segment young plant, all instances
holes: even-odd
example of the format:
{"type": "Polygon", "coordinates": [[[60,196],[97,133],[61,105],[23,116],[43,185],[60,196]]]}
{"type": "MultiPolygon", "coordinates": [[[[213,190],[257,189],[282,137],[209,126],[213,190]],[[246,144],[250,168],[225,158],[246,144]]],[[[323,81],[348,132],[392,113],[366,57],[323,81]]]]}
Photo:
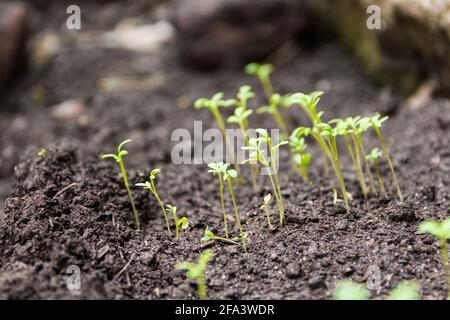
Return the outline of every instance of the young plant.
{"type": "Polygon", "coordinates": [[[441,224],[437,221],[426,221],[422,222],[419,226],[419,232],[423,233],[427,233],[432,235],[436,237],[440,242],[440,248],[442,263],[444,267],[447,277],[447,283],[448,297],[450,300],[450,271],[448,255],[448,251],[447,240],[450,239],[450,218],[446,218],[441,224]]]}
{"type": "Polygon", "coordinates": [[[279,107],[282,105],[283,101],[283,97],[279,94],[273,94],[272,96],[271,94],[269,101],[269,105],[263,106],[257,109],[257,113],[260,114],[268,113],[268,114],[272,115],[277,125],[281,130],[284,137],[285,138],[289,137],[288,136],[288,131],[287,127],[279,110],[279,107]]]}
{"type": "Polygon", "coordinates": [[[311,161],[311,154],[305,152],[307,145],[303,137],[299,138],[294,135],[290,135],[290,145],[293,156],[294,163],[298,174],[305,182],[309,180],[309,168],[311,161]]]}
{"type": "Polygon", "coordinates": [[[201,300],[207,300],[207,293],[205,272],[207,265],[211,259],[215,255],[211,249],[208,249],[204,251],[200,255],[197,263],[187,262],[179,262],[175,265],[177,270],[182,270],[186,271],[186,274],[188,278],[196,282],[197,287],[198,295],[201,300]]]}
{"type": "Polygon", "coordinates": [[[375,130],[380,142],[384,156],[385,156],[393,176],[394,185],[395,185],[397,193],[399,200],[403,202],[403,196],[398,182],[396,173],[394,169],[393,163],[391,159],[390,154],[388,150],[380,130],[382,123],[386,121],[389,117],[383,117],[382,119],[380,114],[376,114],[376,115],[370,118],[370,122],[375,130]]]}
{"type": "Polygon", "coordinates": [[[46,148],[45,150],[44,148],[40,150],[37,155],[40,157],[45,157],[46,155],[46,148]]]}
{"type": "Polygon", "coordinates": [[[271,201],[272,198],[270,193],[269,193],[263,198],[264,202],[263,204],[260,208],[265,210],[265,212],[268,223],[269,229],[272,230],[274,229],[271,223],[269,211],[269,205],[271,201]]]}
{"type": "MultiPolygon", "coordinates": [[[[323,111],[318,112],[317,107],[324,92],[316,91],[309,94],[297,93],[292,94],[287,96],[283,101],[284,107],[288,108],[295,104],[299,105],[303,111],[308,115],[313,127],[323,122],[321,118],[324,113],[323,111]]],[[[319,143],[319,148],[321,152],[323,161],[324,171],[324,175],[328,176],[329,172],[327,155],[325,151],[319,143]]]]}
{"type": "MultiPolygon", "coordinates": [[[[248,99],[254,97],[254,93],[251,91],[251,87],[247,86],[240,87],[240,91],[237,96],[238,98],[237,100],[233,100],[233,103],[237,106],[232,115],[227,118],[227,123],[233,123],[238,124],[246,146],[248,146],[249,138],[247,131],[249,128],[248,119],[252,114],[254,110],[247,109],[247,103],[248,99]]],[[[254,190],[258,190],[258,184],[257,177],[258,173],[257,166],[251,164],[251,177],[254,190]]]]}
{"type": "Polygon", "coordinates": [[[232,152],[233,158],[234,163],[237,171],[239,171],[239,165],[237,162],[237,157],[234,149],[231,143],[227,133],[225,123],[219,109],[221,107],[228,107],[235,102],[232,100],[223,100],[223,93],[219,92],[214,95],[211,99],[203,98],[196,100],[194,105],[196,109],[200,109],[205,108],[209,109],[215,120],[225,140],[226,145],[228,150],[232,152]]]}
{"type": "Polygon", "coordinates": [[[128,143],[129,143],[133,140],[130,139],[126,139],[119,145],[117,150],[117,154],[106,154],[101,157],[105,159],[108,158],[113,158],[119,165],[122,175],[122,176],[128,195],[132,208],[134,216],[136,228],[138,230],[140,230],[140,223],[138,213],[136,209],[133,197],[130,189],[129,184],[127,177],[126,171],[124,166],[123,157],[124,156],[128,155],[128,151],[126,150],[122,150],[123,146],[128,143]]]}
{"type": "MultiPolygon", "coordinates": [[[[214,175],[218,176],[220,180],[222,206],[225,226],[226,226],[226,214],[224,206],[223,195],[223,185],[222,180],[227,182],[231,197],[234,209],[236,222],[238,226],[243,247],[244,251],[246,251],[246,240],[240,218],[236,203],[232,180],[238,177],[237,171],[232,169],[228,169],[231,164],[220,162],[216,163],[211,163],[207,166],[211,169],[207,171],[214,175]]],[[[228,231],[226,231],[226,238],[228,238],[228,231]]]]}
{"type": "Polygon", "coordinates": [[[172,238],[172,234],[171,230],[167,213],[163,203],[157,191],[155,183],[156,177],[160,172],[160,169],[156,169],[152,170],[149,176],[149,180],[142,183],[137,183],[136,186],[141,187],[150,191],[153,195],[157,201],[164,215],[165,220],[167,229],[167,231],[169,238],[172,238]]]}
{"type": "Polygon", "coordinates": [[[268,100],[270,100],[273,94],[273,88],[272,83],[270,79],[270,75],[273,71],[273,66],[270,64],[268,64],[250,63],[245,67],[245,71],[247,74],[256,76],[259,80],[263,88],[265,94],[268,100]]]}
{"type": "Polygon", "coordinates": [[[180,237],[179,236],[179,231],[180,227],[183,229],[187,229],[188,227],[188,220],[186,217],[178,218],[177,211],[177,207],[169,204],[167,204],[166,207],[168,211],[172,213],[175,224],[176,238],[180,237]]]}
{"type": "Polygon", "coordinates": [[[288,143],[287,141],[283,141],[276,145],[272,145],[272,140],[266,129],[255,129],[256,133],[260,135],[258,138],[250,138],[248,147],[243,147],[244,150],[250,150],[249,159],[245,160],[244,163],[249,162],[256,162],[263,166],[267,171],[279,209],[280,223],[281,227],[285,224],[284,209],[277,171],[278,171],[278,151],[280,146],[288,143]],[[263,148],[265,145],[269,153],[267,158],[263,148]]]}
{"type": "Polygon", "coordinates": [[[238,240],[238,238],[228,239],[230,238],[225,238],[218,236],[217,236],[210,230],[208,226],[205,228],[204,235],[201,239],[202,242],[206,242],[211,240],[215,240],[224,242],[237,245],[240,244],[235,240],[238,240]]]}
{"type": "Polygon", "coordinates": [[[371,161],[373,164],[378,181],[378,183],[383,194],[386,195],[386,191],[385,187],[384,182],[381,175],[380,174],[378,163],[378,159],[382,158],[382,153],[379,149],[375,148],[371,150],[371,151],[367,156],[366,154],[366,159],[367,161],[371,161]]]}
{"type": "Polygon", "coordinates": [[[337,284],[333,294],[333,300],[368,300],[370,296],[370,292],[369,291],[364,284],[359,284],[354,282],[350,280],[340,280],[337,284]]]}

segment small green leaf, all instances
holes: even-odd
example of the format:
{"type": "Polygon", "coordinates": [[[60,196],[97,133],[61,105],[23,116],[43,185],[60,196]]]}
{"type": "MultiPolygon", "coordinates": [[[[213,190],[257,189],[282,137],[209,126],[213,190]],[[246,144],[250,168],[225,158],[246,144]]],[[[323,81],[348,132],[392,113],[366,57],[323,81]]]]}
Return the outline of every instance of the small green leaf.
{"type": "Polygon", "coordinates": [[[418,285],[415,282],[411,281],[403,281],[395,287],[389,294],[387,298],[387,300],[420,300],[420,296],[419,289],[418,285]]]}
{"type": "Polygon", "coordinates": [[[334,291],[333,296],[333,300],[368,300],[370,295],[368,290],[363,284],[359,284],[354,282],[350,280],[343,280],[338,282],[334,291]]]}

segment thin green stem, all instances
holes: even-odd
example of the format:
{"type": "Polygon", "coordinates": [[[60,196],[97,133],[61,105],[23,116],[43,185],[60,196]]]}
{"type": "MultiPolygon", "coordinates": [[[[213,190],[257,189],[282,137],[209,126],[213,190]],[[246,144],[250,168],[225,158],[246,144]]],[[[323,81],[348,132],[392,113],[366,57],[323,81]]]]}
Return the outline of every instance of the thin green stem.
{"type": "Polygon", "coordinates": [[[198,293],[200,300],[207,300],[206,282],[205,278],[204,276],[200,276],[197,280],[197,287],[198,293]]]}
{"type": "Polygon", "coordinates": [[[378,181],[379,185],[381,190],[384,195],[387,195],[384,183],[381,175],[380,174],[378,164],[376,160],[374,160],[374,165],[375,171],[378,181]]]}
{"type": "Polygon", "coordinates": [[[364,176],[362,175],[361,174],[360,168],[358,166],[358,162],[354,151],[351,144],[348,140],[348,136],[344,134],[344,140],[346,144],[353,163],[354,164],[354,168],[357,175],[360,186],[363,193],[365,199],[367,196],[367,192],[364,180],[364,176]]]}
{"type": "Polygon", "coordinates": [[[356,162],[356,169],[358,177],[364,197],[366,198],[368,193],[368,188],[366,184],[364,174],[362,168],[361,162],[361,158],[359,146],[357,140],[357,138],[352,133],[351,137],[353,142],[354,150],[355,151],[354,155],[356,162]]]}
{"type": "Polygon", "coordinates": [[[271,82],[269,78],[258,76],[259,79],[262,85],[263,89],[264,92],[268,101],[270,102],[270,100],[273,94],[273,87],[271,82]]]}
{"type": "Polygon", "coordinates": [[[125,186],[127,190],[128,196],[131,203],[132,208],[134,216],[135,222],[136,227],[139,232],[140,229],[140,223],[138,213],[136,209],[133,197],[130,189],[129,184],[127,177],[126,171],[122,159],[119,163],[120,168],[125,186]]]}
{"type": "Polygon", "coordinates": [[[265,211],[268,223],[269,229],[272,230],[273,228],[273,227],[270,220],[269,209],[268,205],[264,205],[265,209],[265,211]]]}
{"type": "Polygon", "coordinates": [[[167,230],[167,231],[169,238],[172,238],[172,234],[168,217],[164,204],[161,200],[156,190],[156,186],[155,185],[154,180],[151,180],[152,189],[151,191],[156,199],[163,212],[166,224],[167,230]]]}
{"type": "Polygon", "coordinates": [[[228,177],[227,180],[230,192],[232,199],[233,204],[235,213],[236,221],[238,225],[241,238],[244,251],[245,253],[246,251],[246,243],[244,234],[242,226],[240,219],[239,213],[237,207],[234,193],[233,188],[232,181],[230,177],[228,177]]]}
{"type": "Polygon", "coordinates": [[[239,245],[239,243],[235,241],[230,239],[217,236],[212,237],[213,240],[216,240],[232,244],[239,245]]]}
{"type": "Polygon", "coordinates": [[[358,143],[360,150],[361,150],[365,165],[367,174],[369,178],[369,182],[373,193],[377,192],[376,191],[376,186],[375,188],[374,178],[372,174],[366,152],[362,140],[361,135],[362,134],[358,133],[357,138],[358,143]]]}
{"type": "Polygon", "coordinates": [[[221,174],[220,176],[219,174],[220,192],[221,204],[222,208],[224,223],[224,227],[225,237],[228,238],[229,238],[228,231],[228,226],[226,213],[224,201],[224,188],[222,178],[221,174]]]}
{"type": "Polygon", "coordinates": [[[377,134],[381,144],[384,154],[386,157],[389,166],[392,173],[395,186],[397,191],[397,195],[400,201],[403,202],[404,200],[397,178],[397,176],[391,159],[390,154],[386,146],[385,142],[383,138],[380,130],[378,127],[374,126],[376,133],[377,134]]]}
{"type": "Polygon", "coordinates": [[[446,275],[447,279],[447,285],[448,299],[450,299],[450,271],[448,257],[448,248],[447,243],[445,239],[441,240],[441,255],[442,261],[446,275]]]}
{"type": "MultiPolygon", "coordinates": [[[[257,177],[258,173],[258,168],[257,164],[249,164],[251,165],[250,170],[251,168],[251,178],[252,182],[253,190],[258,190],[259,188],[257,177]]],[[[241,123],[240,121],[239,125],[244,139],[245,146],[249,146],[249,138],[247,134],[246,129],[248,125],[248,123],[241,123]]]]}

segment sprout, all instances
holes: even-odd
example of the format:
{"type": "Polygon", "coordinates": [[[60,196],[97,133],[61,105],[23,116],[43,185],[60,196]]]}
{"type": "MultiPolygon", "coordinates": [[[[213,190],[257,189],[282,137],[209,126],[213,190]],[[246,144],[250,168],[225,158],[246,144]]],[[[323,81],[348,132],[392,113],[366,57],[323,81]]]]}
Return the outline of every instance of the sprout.
{"type": "Polygon", "coordinates": [[[381,158],[383,154],[382,153],[379,149],[375,148],[371,150],[371,152],[367,155],[366,156],[366,160],[368,161],[372,161],[378,181],[381,190],[386,196],[386,191],[384,183],[379,171],[378,163],[378,159],[380,159],[381,158]]]}
{"type": "Polygon", "coordinates": [[[149,176],[149,180],[144,182],[145,183],[137,183],[136,186],[141,187],[150,191],[153,195],[154,196],[163,212],[166,224],[167,230],[167,231],[169,238],[172,238],[172,234],[171,231],[168,217],[164,204],[161,200],[157,191],[155,183],[156,177],[156,175],[160,173],[160,169],[155,169],[153,170],[152,170],[149,176]]]}
{"type": "Polygon", "coordinates": [[[213,116],[225,140],[228,149],[232,152],[233,158],[234,163],[237,170],[239,171],[239,165],[237,161],[237,157],[234,150],[233,146],[230,142],[226,129],[225,123],[219,109],[221,107],[228,107],[236,103],[236,100],[223,100],[223,96],[224,96],[222,92],[217,92],[211,99],[203,98],[198,99],[194,104],[195,109],[200,109],[205,108],[209,109],[213,116]]]}
{"type": "Polygon", "coordinates": [[[236,238],[236,237],[232,239],[220,237],[215,235],[209,228],[208,226],[205,228],[204,235],[201,239],[202,242],[206,242],[212,240],[216,240],[228,243],[235,244],[240,244],[234,240],[238,240],[240,238],[236,238]]]}
{"type": "Polygon", "coordinates": [[[257,138],[251,138],[249,141],[249,146],[242,148],[245,150],[249,150],[250,152],[249,159],[245,160],[244,163],[251,162],[256,162],[262,165],[268,171],[268,175],[272,186],[279,210],[280,220],[280,225],[283,226],[285,222],[284,221],[284,207],[278,179],[277,170],[277,161],[278,151],[279,147],[289,142],[285,141],[273,146],[267,130],[263,129],[256,129],[255,131],[261,136],[257,138]],[[262,148],[262,144],[266,144],[269,151],[270,162],[266,156],[262,148]]]}
{"type": "Polygon", "coordinates": [[[402,281],[393,289],[392,289],[387,297],[387,300],[420,300],[420,294],[418,284],[412,281],[402,281]]]}
{"type": "Polygon", "coordinates": [[[359,284],[354,282],[350,280],[340,280],[337,284],[333,294],[333,300],[368,300],[370,295],[369,291],[363,284],[359,284]]]}
{"type": "Polygon", "coordinates": [[[197,286],[198,295],[201,300],[206,300],[207,298],[206,282],[205,273],[206,267],[209,262],[214,255],[212,250],[208,249],[203,251],[200,256],[196,264],[191,262],[178,262],[176,265],[176,269],[181,270],[185,270],[188,278],[196,282],[197,286]]]}
{"type": "Polygon", "coordinates": [[[45,150],[44,148],[40,150],[37,155],[40,157],[45,157],[46,155],[46,148],[45,150]]]}
{"type": "Polygon", "coordinates": [[[375,130],[376,133],[380,141],[384,156],[386,157],[389,167],[392,173],[395,187],[396,187],[398,199],[403,202],[403,196],[401,192],[396,173],[388,150],[384,140],[382,136],[380,128],[381,128],[383,122],[384,122],[389,118],[387,117],[383,117],[382,119],[380,114],[376,114],[376,115],[370,118],[370,122],[375,130]]]}
{"type": "Polygon", "coordinates": [[[231,196],[235,214],[236,221],[237,223],[242,241],[244,251],[246,251],[246,244],[243,230],[239,214],[236,203],[232,180],[238,177],[237,171],[232,169],[228,169],[231,164],[220,162],[216,163],[212,163],[208,164],[209,169],[208,172],[219,177],[220,183],[220,189],[222,206],[224,219],[226,238],[228,238],[227,222],[223,196],[223,185],[222,180],[227,182],[231,196]]]}
{"type": "Polygon", "coordinates": [[[269,193],[263,198],[264,202],[263,204],[260,208],[265,210],[266,217],[268,222],[269,229],[272,230],[274,229],[272,225],[270,220],[269,209],[269,205],[271,201],[272,198],[270,193],[269,193]]]}
{"type": "Polygon", "coordinates": [[[260,81],[267,99],[270,100],[270,99],[273,94],[273,87],[270,79],[270,75],[273,71],[273,65],[269,64],[249,63],[245,68],[245,72],[250,75],[255,75],[259,80],[260,81]]]}
{"type": "Polygon", "coordinates": [[[135,223],[137,230],[140,230],[140,223],[139,218],[132,195],[127,177],[126,171],[124,166],[123,157],[123,156],[128,155],[128,151],[126,150],[122,150],[122,147],[126,144],[131,142],[133,140],[129,139],[125,139],[122,143],[121,142],[117,150],[117,154],[106,154],[101,157],[105,159],[108,158],[113,158],[119,165],[122,175],[125,186],[127,190],[129,199],[131,204],[134,215],[135,223]]]}
{"type": "Polygon", "coordinates": [[[179,228],[186,229],[188,228],[188,220],[186,217],[182,217],[181,219],[178,218],[177,211],[177,207],[169,204],[167,204],[166,207],[168,211],[172,213],[174,220],[175,224],[176,236],[178,239],[179,235],[179,228]]]}
{"type": "Polygon", "coordinates": [[[260,114],[267,113],[271,115],[274,119],[277,125],[281,130],[283,134],[287,137],[288,135],[288,129],[278,108],[282,105],[283,99],[283,97],[279,94],[272,94],[269,100],[269,105],[265,106],[263,106],[257,109],[257,113],[260,114]]]}
{"type": "Polygon", "coordinates": [[[448,251],[447,240],[450,239],[450,218],[446,218],[441,224],[437,221],[426,221],[422,222],[419,226],[419,232],[423,233],[427,233],[432,235],[436,237],[440,242],[441,250],[441,255],[442,263],[444,267],[447,277],[447,283],[448,297],[450,300],[450,271],[448,255],[448,251]]]}

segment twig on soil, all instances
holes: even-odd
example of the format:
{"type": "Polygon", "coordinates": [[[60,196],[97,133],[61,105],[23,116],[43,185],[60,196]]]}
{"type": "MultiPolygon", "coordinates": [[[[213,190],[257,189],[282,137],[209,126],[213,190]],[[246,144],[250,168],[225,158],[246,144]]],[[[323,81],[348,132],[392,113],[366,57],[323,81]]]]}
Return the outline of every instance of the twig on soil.
{"type": "Polygon", "coordinates": [[[69,189],[78,185],[78,183],[73,183],[65,187],[56,193],[53,197],[53,198],[57,197],[62,194],[69,189]]]}
{"type": "Polygon", "coordinates": [[[120,271],[115,275],[113,279],[116,280],[127,270],[131,263],[134,258],[135,254],[136,253],[133,253],[130,259],[120,271]]]}

